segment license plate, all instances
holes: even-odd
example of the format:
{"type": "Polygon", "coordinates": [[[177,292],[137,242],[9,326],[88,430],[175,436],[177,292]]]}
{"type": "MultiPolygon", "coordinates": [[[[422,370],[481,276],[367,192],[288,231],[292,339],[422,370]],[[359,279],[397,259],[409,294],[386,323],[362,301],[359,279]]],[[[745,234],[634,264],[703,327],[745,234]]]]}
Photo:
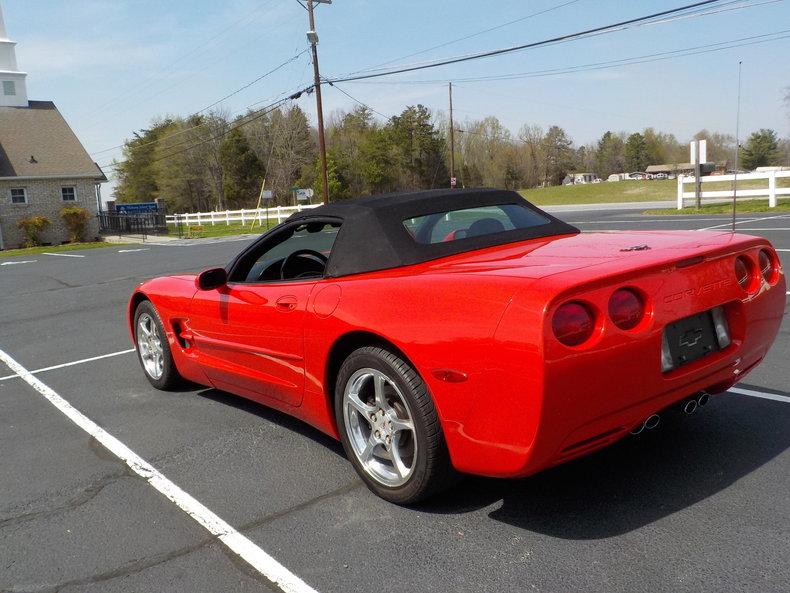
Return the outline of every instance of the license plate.
{"type": "Polygon", "coordinates": [[[720,349],[712,314],[709,310],[674,322],[665,327],[665,336],[674,368],[690,363],[720,349]]]}

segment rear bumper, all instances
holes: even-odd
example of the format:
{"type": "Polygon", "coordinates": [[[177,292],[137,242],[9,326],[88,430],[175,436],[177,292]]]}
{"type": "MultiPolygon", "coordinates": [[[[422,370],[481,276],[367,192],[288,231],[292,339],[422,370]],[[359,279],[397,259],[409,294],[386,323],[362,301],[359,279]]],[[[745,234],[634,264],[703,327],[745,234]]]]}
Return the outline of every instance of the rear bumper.
{"type": "MultiPolygon", "coordinates": [[[[654,414],[699,391],[724,392],[761,362],[774,341],[782,321],[786,300],[784,275],[774,284],[745,299],[736,285],[728,284],[718,291],[711,290],[686,301],[663,302],[649,324],[632,333],[602,329],[600,339],[588,348],[567,348],[543,339],[539,347],[523,338],[526,321],[535,310],[509,311],[510,318],[499,327],[496,354],[499,364],[479,378],[473,388],[481,395],[463,418],[445,423],[445,431],[453,463],[459,471],[498,477],[522,477],[597,450],[627,435],[649,415],[654,414]],[[724,304],[733,340],[731,346],[667,373],[660,372],[661,341],[665,325],[682,317],[724,304]]],[[[611,285],[599,288],[604,304],[611,293],[611,285]]],[[[658,289],[648,292],[655,302],[663,293],[658,289]]],[[[588,288],[585,294],[594,302],[598,295],[588,288]]]]}

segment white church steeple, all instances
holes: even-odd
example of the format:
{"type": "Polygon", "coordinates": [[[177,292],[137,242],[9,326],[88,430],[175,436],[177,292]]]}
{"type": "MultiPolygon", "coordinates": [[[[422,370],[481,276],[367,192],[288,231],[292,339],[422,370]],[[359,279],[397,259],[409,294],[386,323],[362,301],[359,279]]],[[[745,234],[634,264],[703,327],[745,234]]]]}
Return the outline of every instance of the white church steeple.
{"type": "Polygon", "coordinates": [[[1,3],[0,5],[0,106],[27,107],[28,101],[26,87],[26,73],[18,69],[15,50],[16,42],[10,40],[5,26],[1,3]]]}

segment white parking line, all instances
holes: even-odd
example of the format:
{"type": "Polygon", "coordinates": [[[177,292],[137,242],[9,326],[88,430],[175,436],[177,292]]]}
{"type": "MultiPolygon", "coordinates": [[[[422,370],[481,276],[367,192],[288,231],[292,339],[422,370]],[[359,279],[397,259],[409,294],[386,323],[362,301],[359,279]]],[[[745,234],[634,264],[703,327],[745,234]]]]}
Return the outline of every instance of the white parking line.
{"type": "MultiPolygon", "coordinates": [[[[786,218],[790,215],[775,215],[766,217],[758,218],[741,219],[736,222],[735,221],[735,225],[744,224],[750,222],[756,222],[760,221],[776,219],[781,218],[786,218]]],[[[696,229],[700,231],[717,229],[723,227],[731,227],[733,223],[730,221],[728,222],[708,227],[696,229]]],[[[768,230],[766,229],[759,229],[762,230],[768,230]]]]}
{"type": "Polygon", "coordinates": [[[124,249],[118,250],[118,253],[132,253],[146,251],[150,250],[147,248],[139,248],[137,249],[124,249]]]}
{"type": "MultiPolygon", "coordinates": [[[[718,221],[723,220],[720,218],[667,218],[660,219],[644,217],[625,220],[611,220],[589,221],[568,221],[569,224],[598,224],[621,223],[645,223],[668,222],[695,222],[718,221]]],[[[754,220],[762,220],[760,219],[745,219],[746,222],[754,220]]]]}
{"type": "Polygon", "coordinates": [[[36,260],[27,260],[23,261],[14,261],[4,262],[0,263],[0,266],[7,266],[24,264],[35,263],[38,261],[36,260]]]}
{"type": "Polygon", "coordinates": [[[775,249],[775,251],[780,252],[790,252],[790,249],[775,249]]]}
{"type": "Polygon", "coordinates": [[[79,411],[49,387],[40,381],[5,352],[0,349],[0,359],[16,374],[77,425],[125,463],[134,472],[149,483],[154,488],[175,504],[218,539],[222,543],[266,578],[275,584],[286,593],[317,593],[316,591],[263,550],[202,504],[167,478],[155,468],[116,438],[79,411]]]}
{"type": "MultiPolygon", "coordinates": [[[[60,369],[76,365],[117,356],[130,353],[135,352],[135,348],[121,351],[83,359],[67,363],[51,366],[30,371],[31,374],[37,374],[53,370],[60,369]]],[[[0,382],[19,377],[19,375],[14,374],[0,377],[0,382]]]]}
{"type": "Polygon", "coordinates": [[[45,255],[61,257],[82,258],[87,257],[84,255],[73,254],[59,253],[52,253],[46,252],[42,254],[45,255]]]}
{"type": "Polygon", "coordinates": [[[786,403],[790,403],[790,397],[782,395],[747,389],[732,387],[728,391],[732,393],[770,400],[778,401],[786,403]]]}

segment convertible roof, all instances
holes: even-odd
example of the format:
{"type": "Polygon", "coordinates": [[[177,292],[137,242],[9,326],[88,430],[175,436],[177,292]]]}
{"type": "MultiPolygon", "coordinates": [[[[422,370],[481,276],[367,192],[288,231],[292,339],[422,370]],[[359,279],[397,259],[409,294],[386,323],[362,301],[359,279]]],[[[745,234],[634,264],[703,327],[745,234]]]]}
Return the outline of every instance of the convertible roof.
{"type": "Polygon", "coordinates": [[[406,193],[392,193],[335,202],[291,215],[289,222],[319,218],[338,218],[343,222],[326,269],[326,276],[335,277],[409,265],[477,249],[547,236],[579,233],[578,229],[535,207],[514,191],[487,189],[441,189],[406,193]],[[423,244],[415,241],[403,224],[404,220],[437,213],[504,204],[517,205],[539,213],[548,220],[547,224],[433,244],[423,244]]]}

